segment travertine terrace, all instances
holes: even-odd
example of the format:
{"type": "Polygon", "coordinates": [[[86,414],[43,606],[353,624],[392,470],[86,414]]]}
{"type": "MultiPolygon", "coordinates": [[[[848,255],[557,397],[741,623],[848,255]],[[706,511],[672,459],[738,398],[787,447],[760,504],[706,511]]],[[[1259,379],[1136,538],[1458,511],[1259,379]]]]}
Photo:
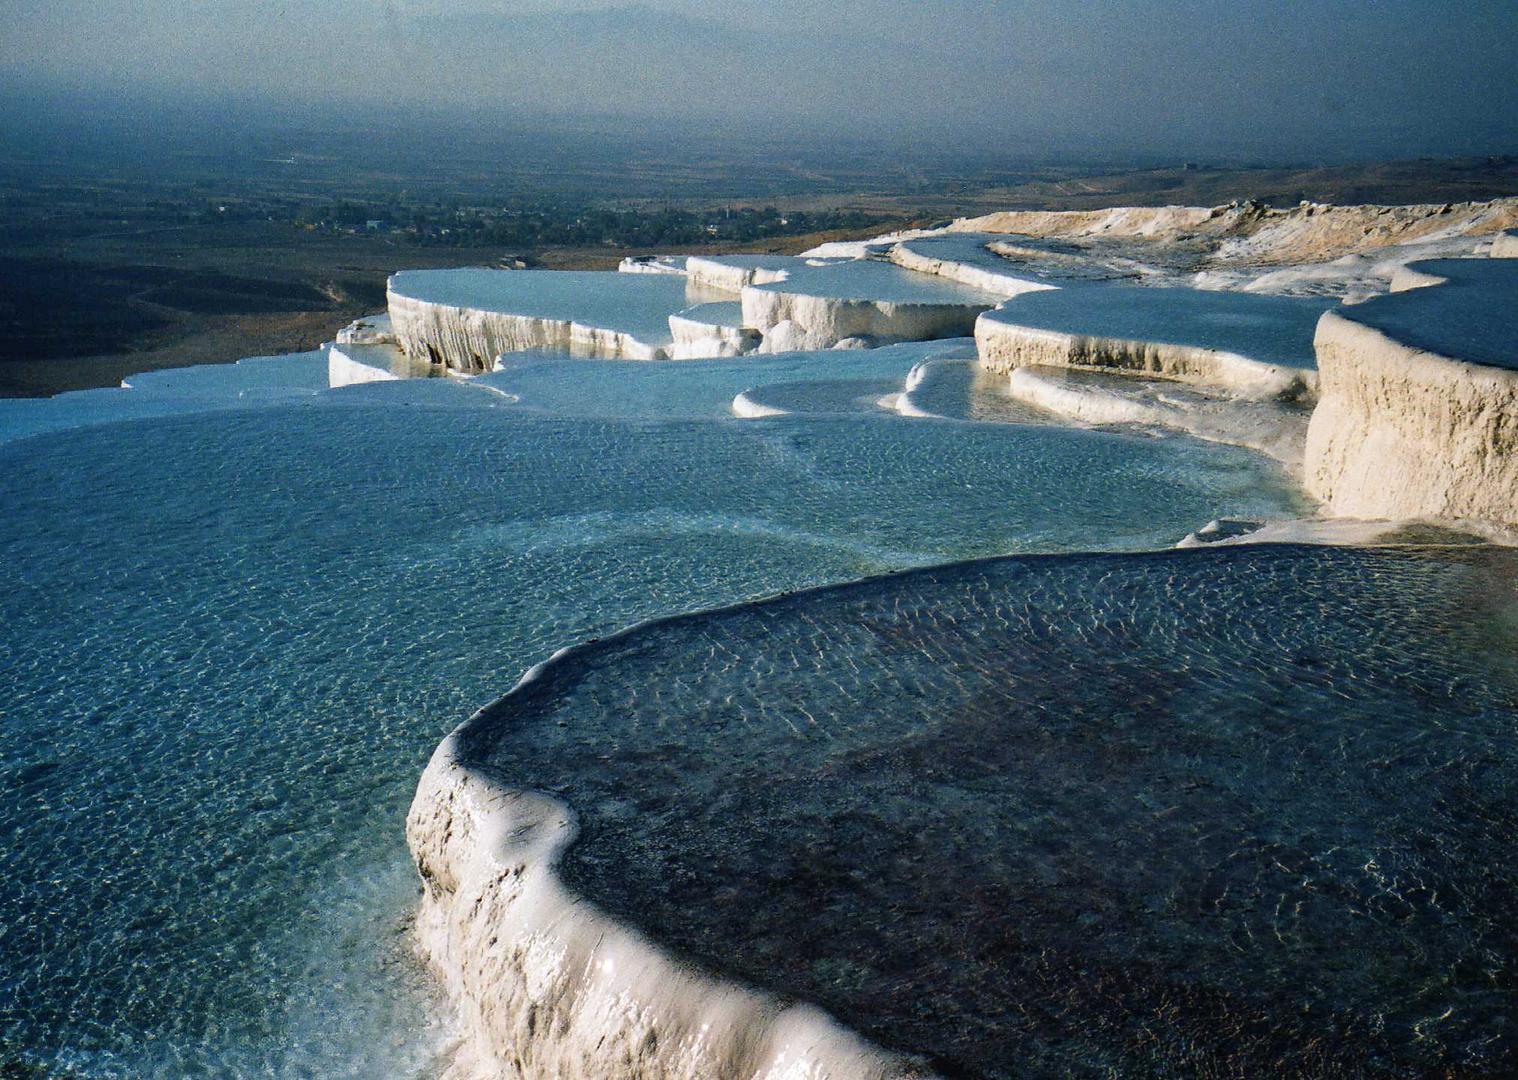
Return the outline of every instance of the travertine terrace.
{"type": "Polygon", "coordinates": [[[1414,264],[1410,269],[1415,277],[1403,291],[1325,314],[1316,331],[1322,394],[1308,431],[1306,476],[1309,490],[1336,514],[1359,517],[1465,519],[1505,526],[1518,525],[1518,262],[1504,259],[1469,259],[1414,264]]]}

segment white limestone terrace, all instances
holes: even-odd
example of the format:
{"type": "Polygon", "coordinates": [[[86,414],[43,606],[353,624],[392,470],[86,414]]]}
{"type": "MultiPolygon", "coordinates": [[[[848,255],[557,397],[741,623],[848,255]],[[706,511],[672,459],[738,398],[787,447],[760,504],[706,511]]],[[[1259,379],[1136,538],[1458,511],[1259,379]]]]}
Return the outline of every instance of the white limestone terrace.
{"type": "Polygon", "coordinates": [[[828,264],[829,260],[811,259],[805,257],[761,254],[738,254],[715,256],[691,256],[686,259],[686,272],[694,285],[737,294],[746,286],[783,280],[795,272],[828,264]]]}
{"type": "Polygon", "coordinates": [[[621,259],[617,268],[619,272],[626,273],[681,275],[686,273],[686,258],[682,256],[631,256],[621,259]]]}
{"type": "Polygon", "coordinates": [[[466,374],[489,371],[500,354],[541,348],[598,358],[666,359],[675,345],[669,317],[691,306],[685,278],[676,274],[470,269],[403,271],[391,276],[388,287],[389,312],[396,338],[409,356],[445,363],[466,374]]]}
{"type": "Polygon", "coordinates": [[[1007,239],[995,234],[951,233],[906,240],[894,245],[887,254],[891,262],[910,271],[933,274],[976,288],[1010,297],[1027,292],[1057,288],[1058,284],[1035,272],[1015,267],[1012,262],[988,248],[988,244],[1007,239]]]}
{"type": "Polygon", "coordinates": [[[1409,270],[1438,279],[1439,287],[1398,293],[1342,309],[1337,315],[1346,320],[1375,329],[1393,340],[1423,352],[1480,365],[1518,370],[1518,267],[1503,260],[1453,259],[1414,263],[1409,270]]]}
{"type": "Polygon", "coordinates": [[[1092,285],[1031,293],[1011,300],[980,317],[975,328],[981,365],[994,372],[1008,374],[1019,368],[1034,366],[1083,369],[1173,379],[1221,388],[1246,398],[1310,399],[1318,385],[1312,339],[1317,320],[1333,301],[1201,291],[1182,288],[1140,288],[1092,285]]]}
{"type": "Polygon", "coordinates": [[[1518,196],[1481,202],[1400,205],[1338,205],[1306,202],[1282,209],[1247,200],[1214,207],[1122,207],[1085,211],[1007,211],[953,222],[949,231],[1007,233],[1066,239],[1082,246],[1098,240],[1154,241],[1172,244],[1190,244],[1211,264],[1291,265],[1329,260],[1349,254],[1364,254],[1396,246],[1434,242],[1447,238],[1488,236],[1518,226],[1518,196]]]}
{"type": "Polygon", "coordinates": [[[856,259],[887,256],[892,247],[903,241],[944,233],[946,226],[935,226],[930,228],[902,230],[863,240],[826,242],[803,252],[802,258],[827,258],[856,259]]]}
{"type": "Polygon", "coordinates": [[[1398,279],[1406,276],[1406,268],[1410,263],[1432,259],[1466,257],[1483,252],[1487,245],[1480,239],[1465,235],[1455,235],[1380,248],[1365,252],[1348,254],[1322,262],[1311,262],[1274,267],[1219,265],[1196,272],[1188,282],[1197,289],[1228,290],[1287,296],[1325,296],[1342,298],[1345,303],[1355,303],[1399,288],[1398,279]]]}
{"type": "Polygon", "coordinates": [[[999,294],[871,259],[861,259],[815,265],[803,260],[802,265],[781,269],[784,277],[745,285],[741,292],[744,325],[760,330],[766,336],[760,350],[767,352],[830,348],[841,344],[864,346],[911,340],[929,340],[965,336],[972,332],[976,317],[1006,298],[999,294]]]}
{"type": "Polygon", "coordinates": [[[1518,197],[1478,202],[1393,206],[1304,203],[1282,209],[1247,200],[1214,207],[1124,207],[1087,211],[1009,211],[953,222],[949,232],[1008,234],[1008,245],[992,248],[1004,255],[1019,254],[1052,266],[1074,254],[1089,267],[1106,261],[1116,270],[1125,258],[1151,282],[1162,283],[1182,275],[1198,288],[1239,290],[1295,296],[1327,295],[1356,300],[1385,291],[1398,266],[1420,259],[1465,256],[1518,244],[1501,238],[1518,223],[1518,197]],[[1050,240],[1062,245],[1050,251],[1050,240]]]}
{"type": "Polygon", "coordinates": [[[742,306],[738,300],[710,302],[693,306],[669,317],[673,343],[670,350],[670,357],[677,360],[727,357],[744,355],[758,348],[762,337],[759,331],[743,325],[742,306]]]}
{"type": "Polygon", "coordinates": [[[327,346],[329,387],[337,388],[374,382],[436,377],[444,374],[446,370],[442,365],[409,357],[397,345],[382,343],[353,343],[340,340],[327,346]]]}
{"type": "Polygon", "coordinates": [[[1518,229],[1508,229],[1498,234],[1493,239],[1489,253],[1492,258],[1518,258],[1518,229]]]}
{"type": "Polygon", "coordinates": [[[392,276],[389,287],[391,333],[409,357],[443,363],[466,374],[489,370],[500,354],[547,348],[593,358],[661,360],[735,356],[755,351],[778,352],[968,336],[978,315],[1005,296],[873,260],[834,260],[764,255],[690,256],[679,274],[674,260],[661,260],[654,269],[614,273],[474,269],[409,271],[392,276]]]}
{"type": "Polygon", "coordinates": [[[1292,475],[1300,476],[1303,464],[1305,436],[1311,408],[1292,402],[1247,399],[1202,386],[1184,386],[1168,380],[1145,380],[1070,369],[1026,367],[1013,370],[1004,389],[1011,399],[1079,424],[1095,426],[1121,425],[1176,430],[1201,439],[1255,449],[1279,461],[1292,475]]]}
{"type": "Polygon", "coordinates": [[[340,344],[393,345],[397,344],[388,311],[361,317],[339,331],[335,341],[340,344]]]}
{"type": "Polygon", "coordinates": [[[1518,262],[1500,259],[1444,260],[1411,265],[1418,286],[1325,314],[1315,340],[1321,372],[1321,400],[1310,423],[1307,444],[1307,488],[1336,514],[1355,517],[1424,518],[1518,526],[1518,262]]]}
{"type": "Polygon", "coordinates": [[[990,233],[946,232],[903,241],[891,247],[888,258],[904,268],[933,273],[1010,296],[1079,282],[1126,280],[1143,284],[1184,284],[1184,275],[1178,268],[1156,264],[1155,252],[1139,252],[1113,245],[1080,247],[1060,239],[1031,236],[990,233]],[[1141,253],[1149,257],[1149,262],[1134,256],[1141,253]]]}
{"type": "Polygon", "coordinates": [[[1312,333],[1331,301],[1209,292],[1190,289],[1134,289],[1117,286],[1091,286],[1022,295],[979,317],[975,332],[982,367],[1007,375],[1021,367],[1076,368],[1167,378],[1219,387],[1249,398],[1311,398],[1318,385],[1312,333]]]}

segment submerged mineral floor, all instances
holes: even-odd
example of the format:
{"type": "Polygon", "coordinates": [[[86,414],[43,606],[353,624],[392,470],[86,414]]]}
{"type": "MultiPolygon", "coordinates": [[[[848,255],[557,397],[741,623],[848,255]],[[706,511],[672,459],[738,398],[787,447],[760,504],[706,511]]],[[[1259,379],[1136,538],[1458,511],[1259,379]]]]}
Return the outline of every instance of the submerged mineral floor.
{"type": "MultiPolygon", "coordinates": [[[[1108,1075],[1504,1075],[1518,1067],[1513,806],[1518,805],[1518,560],[1440,526],[1358,525],[1413,546],[1351,549],[1262,544],[1168,551],[1291,526],[1316,509],[1279,463],[1317,478],[1314,445],[1441,467],[1399,469],[1397,518],[1508,520],[1513,404],[1507,270],[1463,262],[1398,269],[1414,249],[1467,255],[1518,212],[1503,202],[1443,208],[1188,208],[994,216],[940,232],[831,246],[812,255],[636,259],[615,275],[464,270],[396,274],[388,314],[354,323],[327,351],[137,376],[118,389],[0,403],[0,684],[0,831],[8,837],[0,893],[0,1066],[94,1075],[652,1076],[701,1080],[1108,1075]],[[1350,438],[1380,388],[1405,393],[1429,422],[1350,438]],[[1344,295],[1395,281],[1427,287],[1322,314],[1344,295]]],[[[1345,468],[1351,495],[1377,488],[1375,467],[1345,468]]]]}
{"type": "MultiPolygon", "coordinates": [[[[499,784],[553,794],[578,814],[579,836],[558,869],[570,891],[684,959],[773,993],[822,1005],[847,1026],[946,1075],[1410,1075],[1447,1070],[1494,1074],[1515,1061],[1509,969],[1515,954],[1515,869],[1507,853],[1518,821],[1518,557],[1502,549],[1382,551],[1269,546],[1167,554],[1025,558],[966,564],[664,622],[565,655],[460,732],[460,758],[499,784]]],[[[596,1060],[591,1044],[638,1013],[649,1043],[639,1068],[723,1060],[724,1008],[627,976],[628,1012],[586,1018],[577,1001],[598,992],[584,970],[622,962],[613,935],[581,948],[551,912],[523,916],[503,882],[465,965],[513,948],[543,951],[517,1007],[541,1009],[542,1045],[514,1045],[529,1073],[551,1061],[596,1060]],[[715,1046],[708,1059],[692,1048],[704,1029],[715,1046]]],[[[431,816],[443,795],[424,786],[412,827],[431,895],[481,853],[454,839],[443,858],[429,829],[481,829],[481,817],[431,816]]]]}

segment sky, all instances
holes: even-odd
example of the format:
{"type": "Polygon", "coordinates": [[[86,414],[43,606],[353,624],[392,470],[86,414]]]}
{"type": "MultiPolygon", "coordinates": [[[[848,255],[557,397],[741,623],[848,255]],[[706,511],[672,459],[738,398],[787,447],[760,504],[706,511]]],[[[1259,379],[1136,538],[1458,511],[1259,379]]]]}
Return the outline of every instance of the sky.
{"type": "Polygon", "coordinates": [[[1232,2],[1109,0],[750,0],[645,0],[637,4],[491,0],[0,0],[8,32],[0,41],[0,94],[94,95],[95,101],[250,99],[297,107],[386,109],[401,117],[421,109],[524,124],[568,116],[653,119],[687,128],[935,140],[1008,149],[1024,144],[1290,160],[1518,152],[1518,3],[1513,0],[1236,0],[1232,2]]]}

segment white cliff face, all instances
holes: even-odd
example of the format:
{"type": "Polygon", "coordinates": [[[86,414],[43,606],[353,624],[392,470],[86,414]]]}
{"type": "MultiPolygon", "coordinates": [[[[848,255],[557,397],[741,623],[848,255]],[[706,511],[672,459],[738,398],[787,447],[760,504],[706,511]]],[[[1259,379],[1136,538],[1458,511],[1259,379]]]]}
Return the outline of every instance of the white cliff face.
{"type": "Polygon", "coordinates": [[[764,332],[763,352],[828,349],[852,339],[864,339],[873,344],[969,336],[977,316],[1003,299],[1000,295],[872,260],[855,260],[827,265],[795,267],[777,282],[749,284],[742,289],[743,324],[764,332]]]}
{"type": "Polygon", "coordinates": [[[669,357],[678,360],[742,356],[754,351],[761,345],[760,331],[741,325],[741,304],[733,301],[698,305],[668,318],[673,342],[669,357]]]}
{"type": "Polygon", "coordinates": [[[985,308],[948,304],[900,303],[815,296],[802,293],[746,289],[742,298],[745,322],[761,328],[765,337],[760,351],[768,353],[828,349],[848,339],[865,338],[876,344],[966,336],[972,331],[975,318],[985,308]]]}
{"type": "Polygon", "coordinates": [[[535,349],[562,351],[590,357],[652,360],[666,358],[672,345],[668,317],[688,306],[685,279],[679,275],[465,269],[404,272],[391,276],[388,291],[389,312],[395,337],[410,357],[438,362],[465,373],[488,372],[500,354],[535,349]]]}
{"type": "Polygon", "coordinates": [[[389,299],[398,337],[409,356],[441,363],[463,373],[479,373],[491,370],[496,357],[506,353],[545,349],[603,358],[662,359],[668,356],[664,344],[642,341],[628,333],[589,326],[569,320],[516,315],[427,302],[391,293],[389,299]]]}
{"type": "Polygon", "coordinates": [[[1508,229],[1496,235],[1492,242],[1489,253],[1491,258],[1518,258],[1518,229],[1508,229]]]}
{"type": "Polygon", "coordinates": [[[1319,325],[1316,341],[1321,375],[1321,399],[1309,426],[1305,478],[1309,491],[1337,515],[1370,518],[1440,518],[1510,526],[1518,524],[1518,274],[1518,263],[1476,259],[1418,264],[1411,269],[1419,275],[1442,280],[1326,314],[1319,325]]]}
{"type": "Polygon", "coordinates": [[[439,746],[421,781],[407,820],[407,837],[424,886],[417,926],[419,944],[456,1007],[463,1038],[448,1076],[455,1080],[518,1077],[540,1080],[901,1080],[924,1075],[905,1060],[869,1044],[814,1007],[785,1003],[689,967],[566,889],[555,866],[577,833],[573,813],[557,799],[508,789],[470,767],[467,756],[471,726],[491,724],[490,713],[510,706],[511,695],[469,721],[439,746]]]}

